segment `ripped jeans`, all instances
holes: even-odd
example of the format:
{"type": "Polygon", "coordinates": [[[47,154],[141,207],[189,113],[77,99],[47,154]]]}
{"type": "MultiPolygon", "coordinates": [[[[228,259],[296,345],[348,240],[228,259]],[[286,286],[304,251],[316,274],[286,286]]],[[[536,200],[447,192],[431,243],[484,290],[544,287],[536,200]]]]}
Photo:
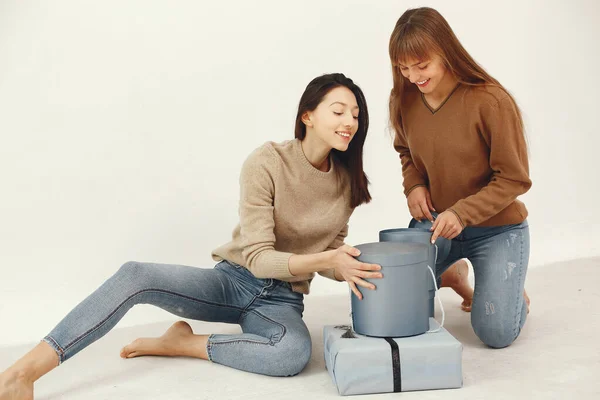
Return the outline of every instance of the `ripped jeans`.
{"type": "Polygon", "coordinates": [[[486,345],[495,348],[507,347],[517,338],[527,318],[527,307],[523,296],[524,286],[529,260],[530,242],[528,222],[519,224],[490,227],[467,227],[451,243],[450,253],[443,263],[436,266],[439,285],[441,275],[447,268],[460,259],[467,258],[473,266],[475,277],[474,294],[471,315],[471,323],[475,333],[486,345]]]}
{"type": "Polygon", "coordinates": [[[290,283],[278,280],[256,278],[247,268],[223,260],[213,268],[207,269],[184,266],[131,262],[125,263],[115,274],[71,311],[43,340],[55,349],[62,363],[110,331],[125,314],[136,304],[152,304],[180,317],[204,321],[240,324],[243,334],[214,334],[209,337],[207,346],[208,360],[244,371],[273,376],[292,376],[302,371],[311,357],[311,340],[308,329],[302,319],[303,309],[303,294],[292,291],[290,283]]]}

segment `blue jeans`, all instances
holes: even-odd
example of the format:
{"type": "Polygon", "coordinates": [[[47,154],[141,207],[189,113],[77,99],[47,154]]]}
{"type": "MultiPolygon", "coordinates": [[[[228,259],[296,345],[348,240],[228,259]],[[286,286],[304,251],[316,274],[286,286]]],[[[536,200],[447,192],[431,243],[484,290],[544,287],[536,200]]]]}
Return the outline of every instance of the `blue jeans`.
{"type": "Polygon", "coordinates": [[[474,294],[471,315],[472,326],[477,336],[487,345],[494,348],[508,347],[518,336],[527,319],[527,306],[523,298],[524,285],[529,259],[530,243],[528,222],[524,220],[521,224],[490,227],[467,227],[451,243],[450,253],[444,262],[436,265],[438,284],[442,283],[440,277],[447,268],[460,259],[467,258],[473,266],[475,277],[474,294]]]}
{"type": "Polygon", "coordinates": [[[292,291],[289,283],[273,279],[257,279],[247,268],[223,260],[212,269],[204,269],[184,266],[131,262],[126,263],[114,275],[69,313],[43,340],[54,348],[62,363],[110,331],[125,314],[136,304],[152,304],[183,318],[214,322],[233,323],[241,325],[243,333],[230,335],[214,334],[209,337],[207,346],[208,360],[244,371],[273,376],[291,376],[300,373],[309,361],[311,354],[311,341],[308,329],[302,319],[304,309],[303,294],[292,291]]]}

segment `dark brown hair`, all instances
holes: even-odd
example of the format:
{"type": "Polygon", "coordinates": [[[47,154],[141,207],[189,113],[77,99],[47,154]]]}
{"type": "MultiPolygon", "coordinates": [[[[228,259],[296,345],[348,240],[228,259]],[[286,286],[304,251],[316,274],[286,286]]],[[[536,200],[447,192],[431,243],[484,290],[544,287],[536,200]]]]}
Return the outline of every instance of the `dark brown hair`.
{"type": "Polygon", "coordinates": [[[359,108],[358,123],[358,129],[350,143],[348,149],[344,152],[332,149],[331,154],[338,175],[342,166],[349,174],[351,186],[351,208],[370,202],[371,198],[368,188],[369,181],[363,169],[363,149],[368,129],[369,119],[367,105],[363,92],[351,79],[340,73],[321,75],[312,80],[305,89],[299,103],[295,126],[295,138],[304,140],[306,133],[306,127],[301,117],[307,112],[314,111],[329,92],[337,87],[346,87],[354,94],[359,108]]]}

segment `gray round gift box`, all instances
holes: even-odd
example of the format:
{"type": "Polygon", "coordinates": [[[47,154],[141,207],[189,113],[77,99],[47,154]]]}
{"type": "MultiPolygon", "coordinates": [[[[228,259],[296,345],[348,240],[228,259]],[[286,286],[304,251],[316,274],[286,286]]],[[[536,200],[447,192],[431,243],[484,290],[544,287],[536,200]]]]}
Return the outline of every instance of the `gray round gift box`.
{"type": "Polygon", "coordinates": [[[430,247],[424,244],[414,243],[379,242],[363,244],[356,246],[362,253],[356,258],[362,262],[381,265],[382,279],[365,279],[377,286],[376,290],[359,287],[364,299],[360,301],[355,295],[351,296],[353,330],[359,334],[377,337],[401,337],[418,335],[426,332],[429,328],[429,283],[432,279],[428,266],[430,254],[430,247]]]}
{"type": "MultiPolygon", "coordinates": [[[[444,238],[439,237],[435,245],[431,244],[432,232],[424,228],[400,228],[396,229],[387,229],[379,232],[379,242],[421,243],[429,247],[429,255],[428,264],[435,273],[436,270],[436,263],[440,263],[445,260],[450,250],[450,241],[444,238]]],[[[429,298],[428,302],[429,314],[430,318],[434,316],[434,302],[436,291],[433,279],[429,279],[428,288],[429,298]]]]}

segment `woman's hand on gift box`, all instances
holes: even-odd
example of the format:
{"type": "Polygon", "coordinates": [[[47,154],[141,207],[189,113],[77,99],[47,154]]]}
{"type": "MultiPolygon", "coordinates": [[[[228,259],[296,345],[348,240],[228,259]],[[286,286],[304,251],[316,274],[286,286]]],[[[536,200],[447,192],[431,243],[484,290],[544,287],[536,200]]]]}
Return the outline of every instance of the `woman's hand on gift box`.
{"type": "Polygon", "coordinates": [[[359,286],[373,290],[377,289],[375,285],[364,279],[373,279],[382,278],[381,270],[381,266],[376,264],[364,263],[356,259],[360,254],[360,250],[348,245],[344,245],[333,252],[333,256],[332,263],[335,269],[336,278],[340,278],[348,283],[353,293],[361,300],[363,296],[357,287],[359,286]]]}
{"type": "Polygon", "coordinates": [[[432,245],[440,236],[451,240],[458,236],[462,231],[463,227],[457,215],[453,211],[447,210],[439,214],[429,231],[433,232],[431,240],[432,245]]]}

